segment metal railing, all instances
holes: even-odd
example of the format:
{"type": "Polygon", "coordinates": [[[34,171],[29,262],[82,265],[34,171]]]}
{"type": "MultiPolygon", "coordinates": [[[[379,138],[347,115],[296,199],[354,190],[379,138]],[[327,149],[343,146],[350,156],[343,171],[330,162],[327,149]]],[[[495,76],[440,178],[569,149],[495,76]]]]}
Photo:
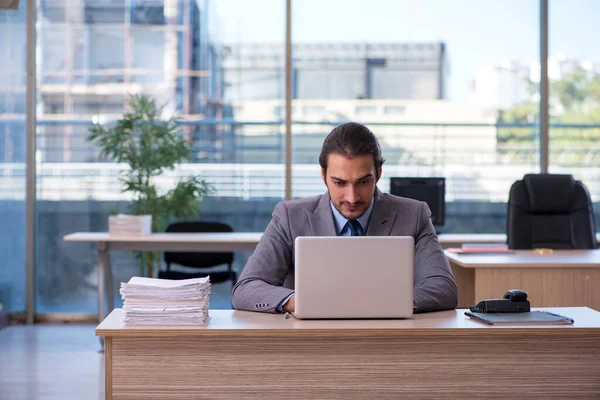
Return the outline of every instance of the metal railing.
{"type": "MultiPolygon", "coordinates": [[[[389,176],[445,176],[447,184],[447,200],[506,201],[510,185],[526,173],[538,172],[537,124],[410,123],[366,122],[378,136],[386,162],[379,186],[384,192],[389,189],[389,176]]],[[[193,162],[183,164],[174,171],[165,172],[156,182],[164,190],[168,190],[176,179],[197,174],[215,186],[215,196],[247,198],[284,197],[284,146],[283,121],[181,120],[182,131],[192,142],[193,162]]],[[[91,120],[58,120],[40,119],[37,125],[38,160],[37,171],[37,194],[39,200],[128,200],[128,195],[121,192],[120,173],[126,166],[98,159],[99,150],[86,141],[91,120]]],[[[572,173],[587,185],[594,198],[600,198],[600,128],[600,124],[556,124],[551,126],[551,137],[557,145],[551,147],[551,172],[572,173]]],[[[317,160],[323,140],[332,127],[344,121],[293,121],[293,148],[292,197],[312,196],[324,191],[317,160]]],[[[0,164],[0,199],[18,199],[24,197],[25,164],[9,162],[0,164]]],[[[0,141],[7,138],[6,129],[23,122],[16,118],[0,120],[0,141]]]]}

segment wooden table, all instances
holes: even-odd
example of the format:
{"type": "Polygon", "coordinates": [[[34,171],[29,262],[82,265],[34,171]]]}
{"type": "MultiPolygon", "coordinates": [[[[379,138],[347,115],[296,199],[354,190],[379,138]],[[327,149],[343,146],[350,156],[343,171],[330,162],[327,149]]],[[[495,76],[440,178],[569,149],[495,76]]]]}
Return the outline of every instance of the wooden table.
{"type": "Polygon", "coordinates": [[[463,309],[418,315],[406,320],[343,320],[303,321],[281,315],[225,310],[210,310],[211,319],[207,327],[124,327],[122,309],[116,309],[97,327],[96,334],[105,336],[106,399],[318,399],[485,398],[600,398],[600,313],[587,308],[563,308],[550,310],[574,318],[574,326],[487,326],[468,319],[463,309]]]}
{"type": "Polygon", "coordinates": [[[571,306],[586,306],[600,311],[600,250],[556,250],[551,254],[537,254],[530,250],[519,250],[512,254],[468,255],[455,254],[446,250],[445,253],[448,258],[457,283],[459,295],[459,307],[468,307],[482,300],[492,298],[501,298],[508,289],[521,289],[527,291],[532,305],[538,307],[571,306]]]}

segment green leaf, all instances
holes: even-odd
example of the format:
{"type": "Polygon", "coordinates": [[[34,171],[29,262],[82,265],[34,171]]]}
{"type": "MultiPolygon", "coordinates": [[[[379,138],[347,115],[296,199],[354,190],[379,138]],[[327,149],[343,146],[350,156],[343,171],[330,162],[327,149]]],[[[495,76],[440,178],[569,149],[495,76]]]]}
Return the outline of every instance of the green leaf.
{"type": "MultiPolygon", "coordinates": [[[[191,160],[191,143],[187,142],[181,134],[177,118],[161,119],[160,115],[162,111],[156,104],[155,100],[143,94],[139,94],[129,97],[128,110],[114,125],[109,127],[96,124],[89,129],[90,134],[87,139],[100,149],[100,159],[126,164],[127,168],[121,172],[122,191],[132,194],[133,200],[130,205],[129,212],[135,215],[149,214],[153,216],[152,232],[163,232],[171,221],[197,217],[200,210],[200,199],[213,193],[213,187],[197,176],[192,176],[179,182],[174,182],[174,187],[161,194],[156,184],[156,178],[161,176],[165,170],[175,170],[181,163],[191,160]]],[[[150,255],[141,252],[139,259],[145,266],[145,271],[153,271],[154,263],[161,259],[158,255],[150,255]]]]}

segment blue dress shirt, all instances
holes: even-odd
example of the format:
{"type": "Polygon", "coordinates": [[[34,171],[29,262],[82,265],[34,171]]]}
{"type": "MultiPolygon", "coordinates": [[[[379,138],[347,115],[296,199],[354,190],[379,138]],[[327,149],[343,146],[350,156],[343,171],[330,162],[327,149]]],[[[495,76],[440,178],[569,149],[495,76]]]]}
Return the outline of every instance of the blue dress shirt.
{"type": "MultiPolygon", "coordinates": [[[[343,216],[334,206],[333,202],[329,202],[331,207],[337,234],[339,236],[351,236],[351,228],[348,223],[348,219],[343,216]]],[[[358,229],[359,236],[365,236],[368,226],[373,207],[374,202],[372,198],[371,203],[367,210],[357,219],[360,225],[358,229]]],[[[294,294],[294,292],[287,297],[277,306],[276,311],[282,314],[283,310],[283,307],[287,302],[294,294]]]]}
{"type": "MultiPolygon", "coordinates": [[[[336,228],[336,232],[338,236],[351,236],[351,229],[348,223],[347,225],[348,219],[343,216],[335,207],[331,201],[330,204],[332,211],[336,228]]],[[[357,220],[360,225],[359,232],[359,236],[365,236],[368,225],[372,212],[374,201],[372,201],[369,207],[357,220]]]]}

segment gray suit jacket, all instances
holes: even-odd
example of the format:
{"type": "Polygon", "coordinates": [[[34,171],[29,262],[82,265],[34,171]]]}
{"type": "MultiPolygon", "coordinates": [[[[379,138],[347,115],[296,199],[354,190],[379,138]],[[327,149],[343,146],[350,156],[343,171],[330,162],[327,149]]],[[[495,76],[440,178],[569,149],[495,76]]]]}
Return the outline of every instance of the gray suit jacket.
{"type": "MultiPolygon", "coordinates": [[[[297,236],[337,236],[328,193],[311,198],[278,203],[273,212],[272,218],[265,232],[242,272],[240,278],[233,289],[232,300],[234,308],[241,310],[261,311],[275,313],[278,304],[293,292],[294,284],[294,244],[297,236]]],[[[444,254],[430,219],[430,211],[426,203],[382,193],[376,188],[373,208],[366,234],[370,236],[412,236],[415,240],[414,303],[416,312],[452,309],[456,307],[458,299],[457,287],[448,262],[444,254]]]]}

